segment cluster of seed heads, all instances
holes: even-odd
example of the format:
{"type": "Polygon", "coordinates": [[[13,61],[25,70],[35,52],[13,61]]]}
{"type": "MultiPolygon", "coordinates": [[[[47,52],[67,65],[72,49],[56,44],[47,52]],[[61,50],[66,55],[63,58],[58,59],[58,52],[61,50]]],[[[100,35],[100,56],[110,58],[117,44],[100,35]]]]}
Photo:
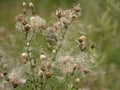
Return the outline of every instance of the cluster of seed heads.
{"type": "MultiPolygon", "coordinates": [[[[59,84],[54,87],[53,85],[51,88],[55,87],[55,90],[57,90],[58,86],[64,82],[67,82],[68,86],[67,84],[68,87],[71,82],[69,82],[67,81],[68,77],[77,76],[78,72],[84,72],[84,74],[90,73],[88,72],[90,71],[86,68],[82,67],[81,62],[82,61],[76,61],[76,59],[71,55],[64,55],[64,53],[60,55],[59,54],[61,48],[63,44],[63,42],[65,38],[66,32],[70,27],[73,21],[74,22],[81,14],[81,9],[80,4],[77,5],[72,8],[67,10],[63,10],[61,9],[57,10],[55,14],[57,18],[57,21],[50,26],[46,26],[49,24],[46,24],[46,20],[35,14],[35,7],[33,3],[28,3],[23,2],[23,10],[22,14],[21,14],[16,17],[17,22],[16,24],[16,28],[24,34],[25,38],[25,50],[21,53],[21,57],[22,57],[24,63],[23,67],[26,68],[25,74],[29,76],[27,77],[31,77],[27,79],[21,78],[22,74],[21,69],[17,68],[12,70],[10,73],[6,72],[8,66],[7,64],[3,64],[3,66],[4,72],[0,72],[0,78],[8,78],[3,80],[1,87],[4,88],[6,87],[6,84],[11,83],[14,89],[15,88],[16,88],[22,84],[28,84],[30,88],[33,88],[33,90],[45,90],[45,83],[47,86],[47,80],[51,80],[52,78],[57,79],[58,76],[59,78],[59,74],[57,77],[56,75],[58,71],[61,76],[60,78],[64,76],[66,80],[61,81],[57,80],[61,83],[57,83],[59,84]],[[33,56],[32,49],[31,50],[32,45],[31,43],[36,33],[40,33],[41,36],[46,43],[45,43],[47,47],[44,48],[44,45],[40,53],[39,60],[36,60],[37,58],[33,56]],[[47,52],[46,53],[46,48],[49,51],[47,52]],[[30,11],[32,13],[29,13],[29,9],[30,11]],[[38,84],[38,88],[37,86],[38,84]]],[[[87,49],[87,44],[86,37],[83,35],[84,36],[80,36],[77,40],[78,43],[81,51],[86,51],[87,49]]],[[[74,83],[75,84],[79,85],[77,86],[79,89],[80,79],[79,77],[74,77],[73,80],[72,87],[74,87],[74,83]]],[[[93,49],[94,49],[95,45],[95,43],[90,43],[90,48],[93,49]]],[[[80,57],[81,60],[84,58],[80,57]]]]}

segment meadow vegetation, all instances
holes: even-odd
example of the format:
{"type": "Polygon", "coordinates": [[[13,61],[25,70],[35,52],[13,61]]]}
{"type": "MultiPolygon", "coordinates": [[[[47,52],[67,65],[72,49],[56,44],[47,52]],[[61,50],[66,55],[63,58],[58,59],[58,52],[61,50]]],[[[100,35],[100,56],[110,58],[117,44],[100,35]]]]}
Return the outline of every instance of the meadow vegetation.
{"type": "Polygon", "coordinates": [[[73,1],[68,0],[64,1],[60,0],[54,0],[50,1],[46,0],[24,0],[26,1],[12,0],[12,3],[8,0],[0,0],[0,7],[1,10],[0,15],[0,84],[0,90],[62,90],[119,90],[120,78],[120,58],[119,54],[120,48],[120,33],[119,28],[120,18],[119,20],[120,12],[120,0],[89,0],[91,1],[83,0],[73,1]]]}

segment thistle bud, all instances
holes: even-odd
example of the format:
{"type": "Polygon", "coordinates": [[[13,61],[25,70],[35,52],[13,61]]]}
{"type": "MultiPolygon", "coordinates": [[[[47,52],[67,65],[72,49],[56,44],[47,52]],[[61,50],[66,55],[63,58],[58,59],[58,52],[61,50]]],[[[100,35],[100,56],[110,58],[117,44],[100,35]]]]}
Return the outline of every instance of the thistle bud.
{"type": "Polygon", "coordinates": [[[94,43],[90,43],[91,50],[92,49],[94,49],[96,44],[93,42],[94,43]]]}
{"type": "Polygon", "coordinates": [[[23,59],[28,59],[29,57],[28,53],[24,52],[21,54],[21,55],[23,59]]]}
{"type": "Polygon", "coordinates": [[[78,64],[74,64],[73,66],[73,70],[75,70],[79,67],[78,64]]]}
{"type": "Polygon", "coordinates": [[[79,84],[80,80],[79,78],[76,78],[75,81],[76,84],[79,84]]]}
{"type": "Polygon", "coordinates": [[[31,26],[28,24],[26,24],[24,28],[26,32],[30,30],[31,26]]]}
{"type": "Polygon", "coordinates": [[[29,4],[28,4],[30,8],[34,8],[34,4],[30,2],[29,4]]]}
{"type": "Polygon", "coordinates": [[[52,54],[55,54],[56,52],[55,48],[52,52],[52,54]]]}
{"type": "Polygon", "coordinates": [[[48,58],[43,54],[40,55],[40,60],[46,60],[48,58]]]}

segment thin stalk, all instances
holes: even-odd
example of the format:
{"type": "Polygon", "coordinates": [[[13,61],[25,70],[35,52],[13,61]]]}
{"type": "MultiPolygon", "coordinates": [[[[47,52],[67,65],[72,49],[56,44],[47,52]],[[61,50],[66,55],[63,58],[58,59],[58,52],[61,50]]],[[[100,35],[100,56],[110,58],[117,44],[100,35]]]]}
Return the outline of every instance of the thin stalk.
{"type": "Polygon", "coordinates": [[[32,75],[33,83],[34,85],[32,89],[35,90],[37,90],[36,80],[34,75],[34,71],[32,67],[32,60],[31,62],[32,59],[30,55],[30,53],[29,49],[31,45],[31,42],[34,36],[34,30],[33,33],[29,41],[27,37],[28,37],[28,32],[26,32],[25,39],[26,39],[26,43],[29,42],[29,46],[26,47],[28,48],[27,51],[28,55],[30,64],[30,67],[32,75]]]}
{"type": "Polygon", "coordinates": [[[56,90],[65,82],[66,78],[66,75],[61,82],[55,87],[54,86],[55,90],[56,90]]]}
{"type": "Polygon", "coordinates": [[[56,51],[55,55],[52,60],[55,61],[56,58],[59,50],[60,50],[63,44],[63,43],[66,33],[67,30],[65,30],[62,34],[62,40],[56,51]]]}

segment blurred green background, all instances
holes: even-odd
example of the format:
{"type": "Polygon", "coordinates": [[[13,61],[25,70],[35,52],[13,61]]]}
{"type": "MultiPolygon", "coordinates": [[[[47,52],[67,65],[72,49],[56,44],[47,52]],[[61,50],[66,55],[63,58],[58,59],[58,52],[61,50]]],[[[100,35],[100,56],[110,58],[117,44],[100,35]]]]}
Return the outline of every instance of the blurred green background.
{"type": "Polygon", "coordinates": [[[89,35],[92,40],[96,42],[97,46],[96,48],[98,52],[97,52],[99,57],[98,59],[100,60],[100,64],[105,72],[104,83],[100,84],[104,89],[95,89],[98,90],[119,90],[120,88],[120,29],[120,17],[120,0],[0,0],[0,52],[4,51],[6,53],[14,59],[16,59],[18,58],[20,53],[22,50],[24,43],[22,39],[21,35],[15,28],[15,18],[21,11],[22,13],[22,3],[23,1],[28,2],[32,2],[34,3],[36,7],[35,7],[37,14],[46,19],[49,21],[52,17],[52,16],[58,8],[62,8],[64,9],[71,8],[74,4],[79,3],[81,4],[82,11],[82,15],[80,19],[82,24],[88,25],[92,25],[92,29],[89,35]],[[113,70],[113,71],[110,70],[114,69],[113,70]]]}

